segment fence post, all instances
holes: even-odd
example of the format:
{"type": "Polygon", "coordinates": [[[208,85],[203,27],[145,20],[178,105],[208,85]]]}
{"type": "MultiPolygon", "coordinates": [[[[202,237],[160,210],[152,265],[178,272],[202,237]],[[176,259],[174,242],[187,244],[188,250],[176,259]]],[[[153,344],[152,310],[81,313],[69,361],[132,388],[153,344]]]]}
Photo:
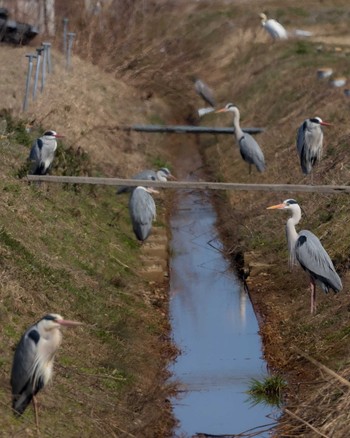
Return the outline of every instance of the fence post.
{"type": "Polygon", "coordinates": [[[40,67],[41,57],[42,51],[44,50],[43,47],[41,47],[36,49],[37,54],[36,58],[37,58],[35,74],[34,80],[33,93],[33,100],[37,99],[36,98],[36,95],[38,83],[40,67]]]}
{"type": "Polygon", "coordinates": [[[28,108],[28,99],[29,95],[30,83],[32,73],[33,63],[33,58],[34,58],[38,57],[34,54],[26,54],[28,55],[24,55],[28,58],[28,67],[26,80],[26,84],[24,100],[23,105],[23,111],[26,111],[28,108]]]}
{"type": "Polygon", "coordinates": [[[68,38],[67,58],[66,67],[67,70],[70,70],[71,66],[71,54],[73,43],[74,38],[76,34],[72,32],[68,32],[67,34],[68,38]]]}
{"type": "Polygon", "coordinates": [[[63,53],[66,57],[67,51],[67,32],[69,19],[67,18],[63,18],[63,53]]]}
{"type": "Polygon", "coordinates": [[[51,43],[47,42],[42,43],[42,45],[43,46],[44,46],[47,53],[47,71],[48,73],[52,73],[52,69],[51,54],[51,43]]]}
{"type": "Polygon", "coordinates": [[[45,43],[42,43],[43,51],[42,67],[41,86],[41,92],[43,92],[45,85],[46,79],[46,75],[47,57],[47,46],[45,46],[45,43]]]}

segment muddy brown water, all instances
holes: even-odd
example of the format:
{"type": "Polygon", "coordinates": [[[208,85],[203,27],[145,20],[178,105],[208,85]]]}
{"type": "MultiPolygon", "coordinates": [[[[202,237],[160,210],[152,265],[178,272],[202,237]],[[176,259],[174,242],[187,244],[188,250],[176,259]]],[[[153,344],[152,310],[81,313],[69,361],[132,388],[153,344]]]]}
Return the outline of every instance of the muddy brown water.
{"type": "MultiPolygon", "coordinates": [[[[173,213],[171,218],[170,267],[170,312],[173,338],[181,353],[171,367],[172,379],[178,382],[180,390],[178,396],[172,400],[173,412],[179,424],[173,435],[177,437],[190,437],[198,433],[217,435],[222,434],[237,434],[249,429],[262,426],[272,422],[267,416],[271,414],[272,409],[263,405],[252,406],[246,393],[252,378],[260,379],[267,374],[266,365],[262,358],[261,342],[258,332],[258,324],[248,295],[230,268],[229,264],[222,254],[222,244],[218,238],[215,226],[217,217],[210,198],[210,193],[195,191],[182,191],[176,195],[173,213]]],[[[185,144],[178,149],[177,172],[180,179],[198,179],[199,172],[192,171],[201,167],[201,160],[195,145],[185,144]]],[[[262,437],[267,436],[261,432],[257,436],[262,437]]]]}

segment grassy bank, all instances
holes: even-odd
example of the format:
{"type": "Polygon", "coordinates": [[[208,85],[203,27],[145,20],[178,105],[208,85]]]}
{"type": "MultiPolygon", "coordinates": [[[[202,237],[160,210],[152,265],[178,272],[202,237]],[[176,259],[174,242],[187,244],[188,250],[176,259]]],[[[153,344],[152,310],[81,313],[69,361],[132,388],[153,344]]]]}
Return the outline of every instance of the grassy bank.
{"type": "MultiPolygon", "coordinates": [[[[2,47],[3,58],[8,60],[8,69],[3,71],[4,83],[9,74],[13,76],[12,86],[3,88],[6,111],[2,112],[0,147],[2,158],[0,165],[1,216],[0,233],[1,360],[0,365],[0,436],[36,436],[33,411],[29,407],[21,420],[15,419],[10,408],[11,393],[9,380],[14,348],[27,327],[49,312],[85,323],[82,328],[65,332],[57,360],[53,384],[38,395],[41,436],[97,437],[106,434],[110,436],[165,436],[173,423],[166,399],[171,389],[165,385],[167,363],[173,352],[168,333],[166,284],[148,283],[141,276],[140,247],[132,231],[129,217],[127,196],[116,197],[114,188],[40,184],[29,184],[22,178],[26,172],[26,162],[32,141],[45,130],[53,128],[67,137],[59,144],[52,172],[57,175],[105,175],[124,176],[166,160],[167,154],[159,148],[157,141],[122,134],[117,137],[113,130],[102,135],[98,128],[86,133],[93,112],[93,127],[122,122],[113,106],[100,106],[100,101],[119,96],[119,106],[132,87],[122,94],[123,84],[80,60],[78,72],[65,79],[64,92],[58,80],[60,66],[56,65],[56,76],[49,77],[46,101],[41,97],[27,115],[19,115],[20,98],[11,104],[9,93],[18,86],[17,92],[20,97],[20,79],[10,67],[15,55],[23,55],[22,49],[2,47]],[[98,78],[98,88],[93,91],[95,101],[80,91],[76,86],[81,70],[87,83],[93,83],[98,78]],[[75,105],[74,112],[69,102],[75,105]]],[[[138,120],[151,118],[158,112],[152,105],[138,120]]],[[[135,103],[125,103],[124,109],[131,108],[135,103]]],[[[160,202],[159,211],[160,217],[165,209],[160,202]]]]}

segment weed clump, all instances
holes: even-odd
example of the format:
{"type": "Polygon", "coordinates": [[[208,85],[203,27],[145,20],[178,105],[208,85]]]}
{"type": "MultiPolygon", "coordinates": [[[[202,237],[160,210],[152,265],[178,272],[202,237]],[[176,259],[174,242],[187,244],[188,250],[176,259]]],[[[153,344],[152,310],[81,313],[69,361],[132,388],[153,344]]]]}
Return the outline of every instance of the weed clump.
{"type": "Polygon", "coordinates": [[[286,388],[287,384],[283,378],[280,375],[268,376],[261,380],[256,379],[252,379],[250,383],[250,388],[247,392],[251,398],[249,400],[255,405],[259,403],[266,403],[264,404],[280,407],[282,403],[283,390],[286,388]]]}

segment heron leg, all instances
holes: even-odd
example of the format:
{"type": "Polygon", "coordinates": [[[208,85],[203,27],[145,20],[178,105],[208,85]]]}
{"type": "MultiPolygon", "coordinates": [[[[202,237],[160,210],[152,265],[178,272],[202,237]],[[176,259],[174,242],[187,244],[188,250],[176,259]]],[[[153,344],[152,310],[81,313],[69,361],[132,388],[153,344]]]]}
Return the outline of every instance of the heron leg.
{"type": "Polygon", "coordinates": [[[310,282],[311,296],[311,314],[314,314],[316,311],[316,285],[313,279],[312,278],[310,282]]]}
{"type": "Polygon", "coordinates": [[[35,416],[36,427],[37,429],[38,435],[40,438],[39,421],[38,414],[38,410],[37,401],[35,396],[33,396],[33,404],[35,416]]]}

